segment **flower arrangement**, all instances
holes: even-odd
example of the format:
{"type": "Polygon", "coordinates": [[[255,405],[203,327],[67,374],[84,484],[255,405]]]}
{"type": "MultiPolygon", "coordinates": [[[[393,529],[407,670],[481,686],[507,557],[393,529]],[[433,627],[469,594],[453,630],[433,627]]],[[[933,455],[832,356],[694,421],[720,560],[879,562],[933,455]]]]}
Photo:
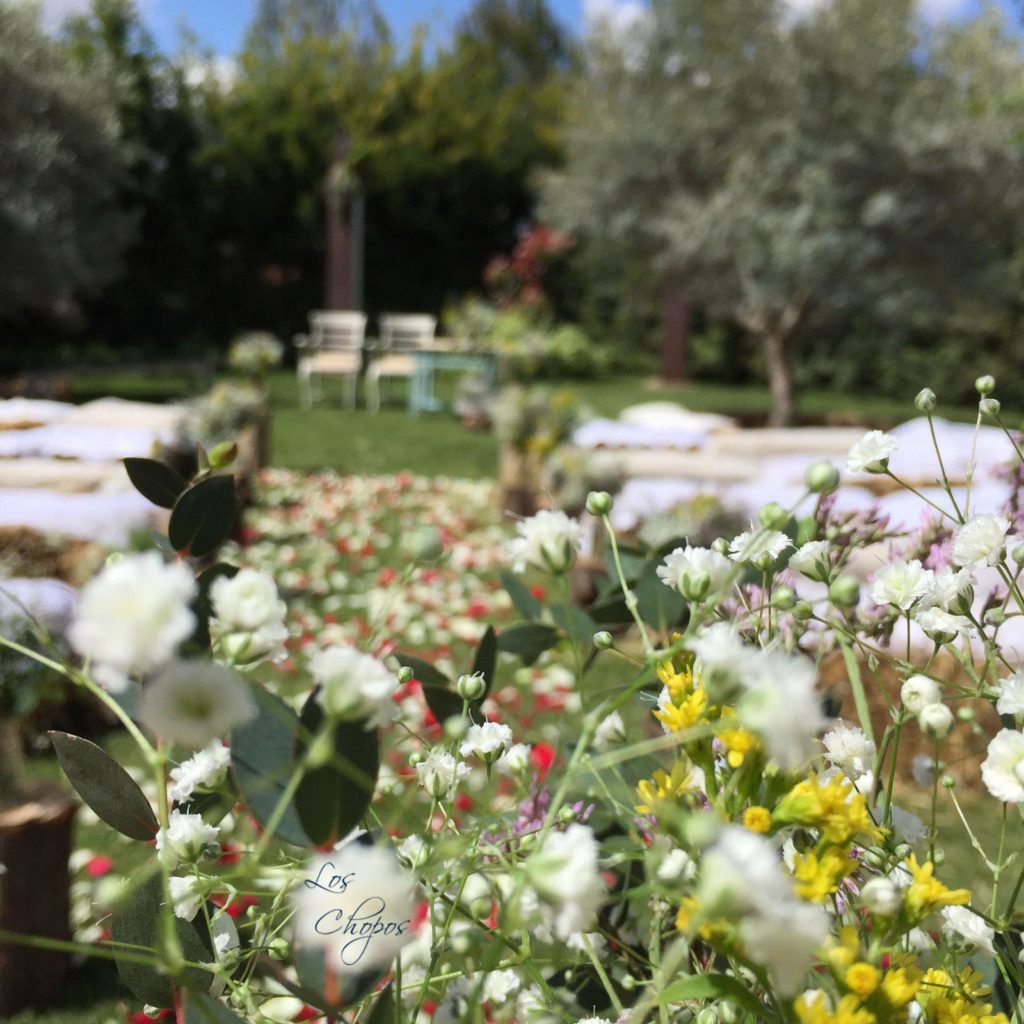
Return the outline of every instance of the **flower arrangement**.
{"type": "MultiPolygon", "coordinates": [[[[613,498],[593,491],[586,509],[603,523],[616,590],[585,612],[570,603],[567,576],[580,547],[580,525],[560,511],[519,523],[501,580],[520,621],[478,627],[463,653],[411,654],[386,604],[353,642],[325,631],[296,642],[282,588],[260,571],[215,560],[233,520],[233,478],[209,468],[185,482],[159,463],[135,464],[132,480],[147,497],[170,508],[169,561],[153,551],[113,560],[85,590],[69,636],[81,665],[4,637],[3,646],[57,668],[108,706],[135,742],[146,788],[99,747],[61,733],[53,741],[68,778],[99,818],[148,850],[145,863],[126,884],[99,952],[117,960],[121,977],[153,1017],[164,1007],[214,1020],[472,1021],[871,1024],[902,1022],[1006,1024],[1024,976],[1013,924],[1024,877],[1014,832],[1024,798],[1024,674],[1002,630],[1023,613],[1017,517],[1004,509],[972,509],[970,492],[950,486],[936,454],[945,500],[933,502],[936,521],[894,550],[884,520],[837,510],[838,469],[822,462],[808,468],[804,501],[789,510],[772,504],[741,534],[637,557],[621,548],[609,519],[613,498]],[[944,757],[969,701],[990,704],[996,719],[976,768],[999,831],[995,849],[971,827],[944,757]],[[901,743],[917,733],[932,749],[925,821],[900,808],[896,776],[901,743]],[[557,714],[530,723],[518,678],[533,665],[567,678],[557,714]],[[945,872],[943,806],[955,811],[975,860],[971,879],[945,872]],[[837,702],[819,688],[821,661],[840,651],[850,699],[837,702]],[[881,543],[878,566],[864,587],[851,562],[860,548],[881,543]],[[281,657],[298,663],[287,676],[274,671],[281,657]],[[898,689],[883,689],[882,669],[896,675],[898,689]],[[927,638],[927,650],[909,642],[912,628],[927,638]],[[887,714],[871,714],[880,695],[887,714]]],[[[870,435],[851,451],[847,469],[889,476],[893,437],[870,435]]],[[[408,545],[409,573],[456,542],[422,535],[408,545]]],[[[984,379],[981,415],[1002,422],[984,379]]],[[[279,526],[301,534],[304,511],[297,507],[279,526]]]]}
{"type": "Polygon", "coordinates": [[[260,380],[271,370],[280,366],[284,355],[284,347],[278,338],[269,332],[253,331],[239,335],[233,342],[228,353],[228,366],[238,372],[260,380]]]}

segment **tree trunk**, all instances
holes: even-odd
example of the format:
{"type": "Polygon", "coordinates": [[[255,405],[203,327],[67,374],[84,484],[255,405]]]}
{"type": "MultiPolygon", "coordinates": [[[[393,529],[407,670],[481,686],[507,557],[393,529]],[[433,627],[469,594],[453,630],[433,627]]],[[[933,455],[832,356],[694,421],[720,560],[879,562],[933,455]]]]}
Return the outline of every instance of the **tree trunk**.
{"type": "Polygon", "coordinates": [[[687,383],[688,344],[690,317],[690,307],[679,283],[673,280],[666,287],[663,302],[663,331],[660,378],[662,383],[687,383]]]}
{"type": "Polygon", "coordinates": [[[0,717],[0,809],[15,802],[24,795],[26,781],[25,777],[24,758],[21,745],[21,737],[18,719],[11,717],[0,717]]]}
{"type": "Polygon", "coordinates": [[[794,425],[796,420],[795,398],[788,349],[788,336],[780,332],[769,332],[762,338],[771,399],[771,407],[768,422],[770,427],[786,427],[794,425]]]}

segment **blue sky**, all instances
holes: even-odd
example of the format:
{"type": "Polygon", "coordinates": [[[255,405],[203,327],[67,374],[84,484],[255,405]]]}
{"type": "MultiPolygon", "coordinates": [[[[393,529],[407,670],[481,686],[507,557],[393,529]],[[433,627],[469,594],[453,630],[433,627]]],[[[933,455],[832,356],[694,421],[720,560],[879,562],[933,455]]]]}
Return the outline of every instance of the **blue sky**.
{"type": "MultiPolygon", "coordinates": [[[[256,5],[256,0],[135,0],[162,50],[173,51],[178,47],[182,26],[188,26],[203,46],[220,55],[229,56],[237,52],[256,5]]],[[[407,39],[416,25],[426,24],[434,43],[444,42],[460,16],[470,7],[472,0],[376,0],[400,42],[407,39]]],[[[645,0],[549,0],[552,8],[566,25],[577,32],[584,27],[584,11],[603,11],[616,19],[629,17],[631,11],[643,6],[645,0]]],[[[933,19],[954,18],[967,15],[978,9],[985,0],[918,0],[925,15],[933,19]]],[[[89,7],[89,0],[42,0],[46,21],[53,27],[68,13],[89,7]]],[[[796,9],[809,9],[827,0],[788,0],[796,9]]],[[[1011,11],[1015,0],[995,0],[1004,10],[1011,11]]]]}

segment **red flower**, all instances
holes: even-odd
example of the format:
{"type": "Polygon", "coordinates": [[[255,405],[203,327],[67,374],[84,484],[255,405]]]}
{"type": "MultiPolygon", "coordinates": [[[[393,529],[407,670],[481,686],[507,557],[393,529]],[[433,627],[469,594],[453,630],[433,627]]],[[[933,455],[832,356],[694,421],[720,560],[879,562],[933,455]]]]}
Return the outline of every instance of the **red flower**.
{"type": "Polygon", "coordinates": [[[555,759],[556,753],[554,747],[547,743],[542,742],[533,746],[530,755],[530,760],[536,769],[540,778],[544,778],[548,772],[555,759]]]}
{"type": "Polygon", "coordinates": [[[110,857],[100,855],[92,858],[86,865],[85,869],[88,875],[93,878],[101,878],[110,872],[115,864],[110,857]]]}
{"type": "Polygon", "coordinates": [[[322,1012],[309,1005],[304,1005],[292,1020],[295,1022],[303,1022],[318,1019],[323,1016],[322,1012]]]}

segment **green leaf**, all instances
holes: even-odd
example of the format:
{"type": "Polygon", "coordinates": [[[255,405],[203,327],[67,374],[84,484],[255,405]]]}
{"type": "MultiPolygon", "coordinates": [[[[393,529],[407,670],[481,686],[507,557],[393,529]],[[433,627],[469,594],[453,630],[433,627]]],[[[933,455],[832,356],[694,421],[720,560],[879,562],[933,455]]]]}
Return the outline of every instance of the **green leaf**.
{"type": "Polygon", "coordinates": [[[501,582],[517,611],[524,619],[531,620],[539,619],[542,614],[542,606],[529,590],[517,577],[507,570],[503,570],[500,575],[501,582]]]}
{"type": "Polygon", "coordinates": [[[393,984],[389,984],[380,992],[367,1020],[367,1024],[397,1024],[398,1018],[396,1010],[396,997],[393,984]]]}
{"type": "Polygon", "coordinates": [[[490,692],[494,679],[498,649],[496,632],[493,626],[488,626],[477,648],[472,669],[473,674],[480,673],[486,684],[484,698],[490,692]]]}
{"type": "Polygon", "coordinates": [[[214,582],[220,578],[232,578],[238,574],[239,568],[229,563],[219,562],[205,570],[197,576],[198,594],[192,604],[196,619],[196,626],[190,641],[204,650],[208,650],[210,646],[209,620],[214,615],[210,591],[214,582]]]}
{"type": "MultiPolygon", "coordinates": [[[[431,712],[441,724],[451,717],[462,715],[463,701],[457,694],[446,676],[429,663],[413,655],[397,652],[394,657],[402,666],[412,669],[415,679],[420,682],[425,700],[431,712]]],[[[479,709],[479,702],[475,702],[470,707],[479,709]]]]}
{"type": "Polygon", "coordinates": [[[188,482],[175,469],[163,462],[146,458],[129,457],[123,460],[128,477],[137,491],[154,504],[162,508],[171,509],[179,497],[188,487],[188,482]]]}
{"type": "Polygon", "coordinates": [[[147,841],[152,840],[160,828],[149,802],[138,785],[124,769],[98,746],[80,737],[52,730],[49,734],[62,768],[82,800],[108,825],[132,839],[147,841]]]}
{"type": "MultiPolygon", "coordinates": [[[[231,746],[232,775],[253,816],[264,825],[268,822],[295,770],[300,731],[299,717],[285,702],[262,687],[254,686],[251,691],[259,710],[256,718],[233,731],[231,746]]],[[[301,846],[314,845],[303,828],[293,803],[289,803],[273,833],[290,844],[301,846]]]]}
{"type": "Polygon", "coordinates": [[[224,542],[230,534],[235,519],[235,486],[233,476],[220,475],[206,478],[184,492],[174,505],[169,524],[168,537],[175,550],[197,557],[202,557],[212,552],[224,542]]]}
{"type": "Polygon", "coordinates": [[[597,629],[597,625],[587,613],[574,605],[563,604],[551,605],[551,613],[555,621],[570,637],[574,637],[577,643],[585,647],[592,643],[593,636],[597,629]]]}
{"type": "MultiPolygon", "coordinates": [[[[359,825],[371,804],[380,763],[378,730],[365,727],[367,723],[361,721],[339,722],[329,727],[332,731],[331,741],[334,757],[329,763],[306,772],[296,792],[294,804],[299,819],[305,832],[316,846],[335,843],[359,825]]],[[[325,724],[324,715],[315,692],[307,700],[300,715],[300,722],[309,737],[318,737],[325,724]]]]}
{"type": "Polygon", "coordinates": [[[183,1024],[242,1024],[242,1020],[221,1001],[212,997],[207,993],[196,990],[191,990],[183,993],[183,1024]]]}
{"type": "Polygon", "coordinates": [[[547,624],[535,622],[524,622],[511,626],[499,635],[497,642],[499,650],[516,655],[527,665],[532,665],[542,653],[557,644],[561,636],[560,631],[555,627],[547,624]]]}
{"type": "Polygon", "coordinates": [[[593,620],[602,627],[624,625],[631,624],[634,620],[618,585],[608,597],[600,599],[588,608],[588,612],[593,620]]]}
{"type": "Polygon", "coordinates": [[[450,688],[451,684],[449,679],[431,664],[418,657],[400,652],[396,652],[394,656],[401,666],[412,669],[415,679],[425,686],[430,685],[445,688],[450,688]]]}
{"type": "MultiPolygon", "coordinates": [[[[164,897],[161,875],[157,874],[138,886],[113,912],[111,930],[113,942],[134,947],[133,953],[158,950],[161,945],[159,938],[161,929],[164,897]]],[[[119,976],[140,1002],[169,1009],[173,1004],[173,989],[171,979],[152,966],[132,960],[116,958],[119,976]]],[[[203,913],[198,913],[192,923],[173,917],[174,928],[184,959],[195,963],[212,963],[214,959],[211,941],[203,913]]],[[[196,968],[186,968],[180,980],[183,987],[208,990],[212,977],[207,971],[196,968]]]]}
{"type": "Polygon", "coordinates": [[[657,575],[657,568],[664,559],[657,552],[645,564],[634,587],[634,591],[637,597],[637,610],[641,618],[647,625],[665,632],[680,624],[685,615],[687,606],[685,601],[675,589],[665,585],[657,575]]]}
{"type": "Polygon", "coordinates": [[[684,976],[675,981],[662,991],[658,999],[659,1004],[678,1001],[704,999],[723,999],[733,1002],[740,1008],[759,1017],[764,1015],[764,1008],[754,995],[737,979],[723,974],[708,973],[684,976]]]}

